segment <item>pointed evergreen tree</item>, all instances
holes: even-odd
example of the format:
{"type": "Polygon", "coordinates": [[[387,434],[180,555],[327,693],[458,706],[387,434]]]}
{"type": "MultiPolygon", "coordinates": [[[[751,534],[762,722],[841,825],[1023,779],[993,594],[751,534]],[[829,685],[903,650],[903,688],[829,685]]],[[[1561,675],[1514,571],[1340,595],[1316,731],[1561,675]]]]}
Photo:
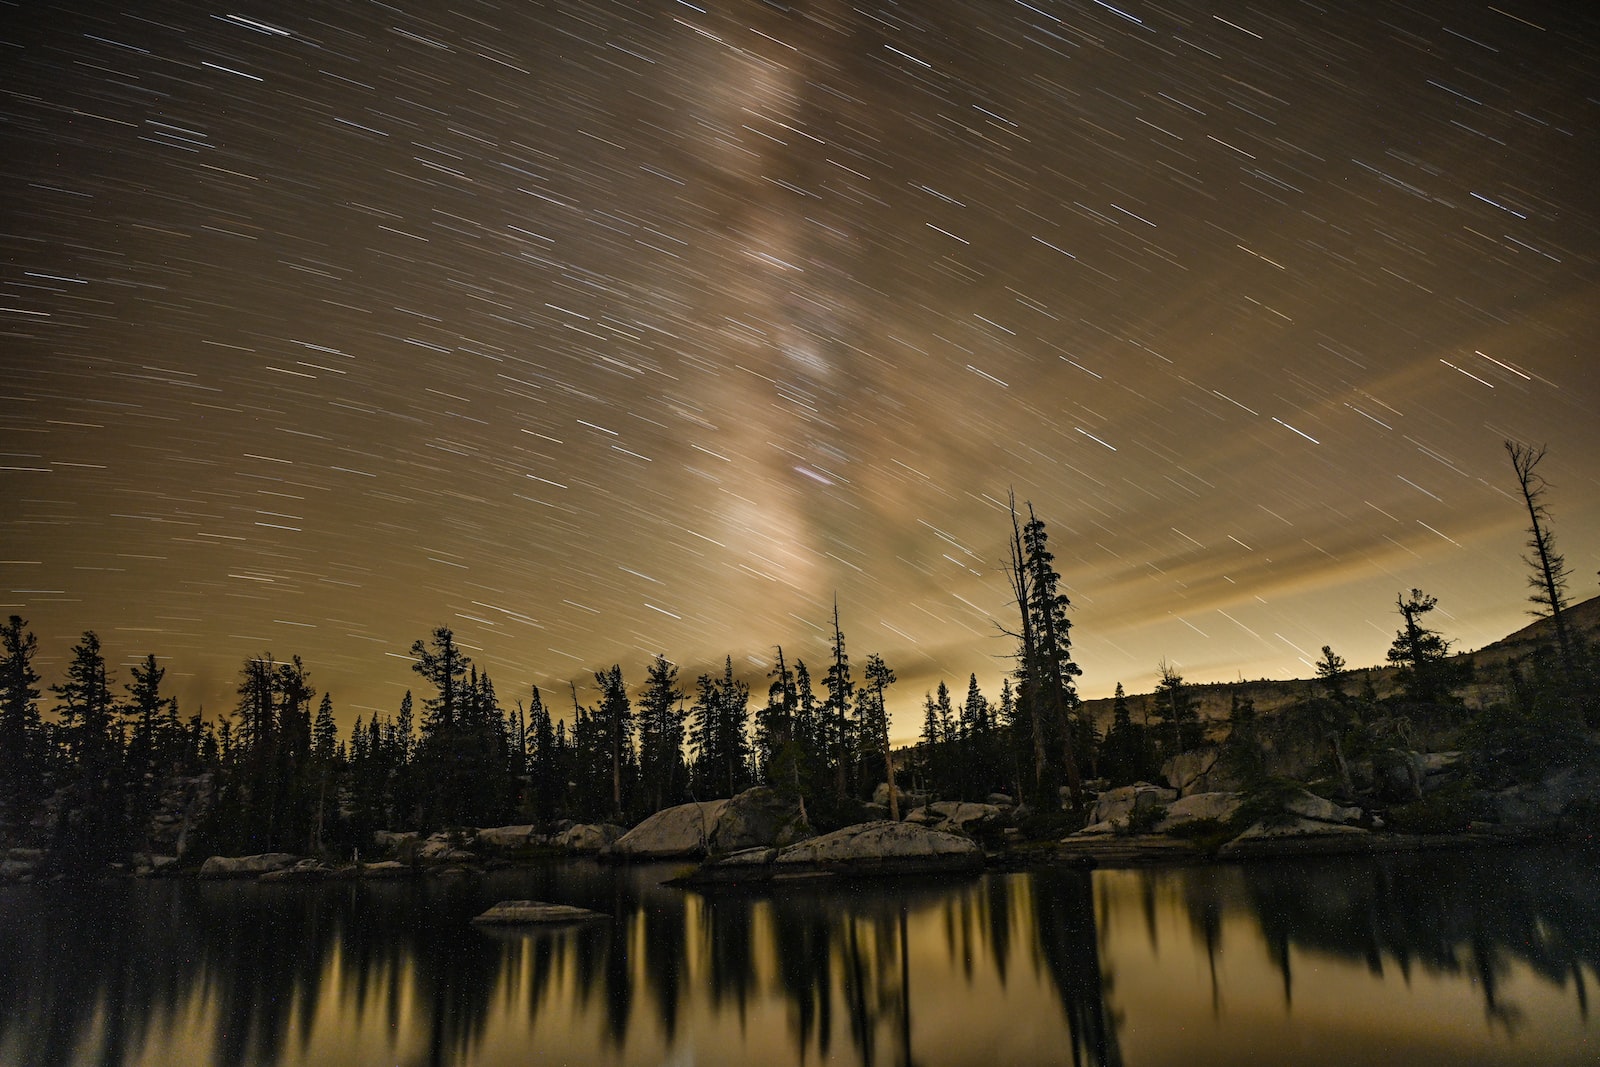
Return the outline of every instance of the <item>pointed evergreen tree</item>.
{"type": "Polygon", "coordinates": [[[645,687],[639,698],[640,768],[641,782],[649,810],[656,811],[678,801],[684,782],[683,754],[684,730],[683,694],[678,687],[678,667],[658,653],[647,668],[645,687]]]}
{"type": "Polygon", "coordinates": [[[78,778],[99,779],[105,777],[120,754],[120,728],[116,723],[116,707],[111,691],[111,685],[99,639],[93,631],[86,631],[72,651],[64,682],[50,687],[58,699],[56,709],[70,774],[78,778]]]}
{"type": "Polygon", "coordinates": [[[830,649],[831,660],[823,682],[827,695],[824,707],[827,757],[834,774],[836,795],[841,800],[848,796],[851,787],[850,772],[854,747],[854,731],[850,716],[854,701],[855,688],[851,673],[844,637],[840,628],[838,606],[835,600],[833,615],[833,634],[830,649]]]}
{"type": "Polygon", "coordinates": [[[960,713],[961,728],[965,738],[961,770],[962,796],[975,800],[982,800],[999,781],[997,770],[998,758],[995,749],[993,714],[986,698],[979,688],[975,674],[970,674],[968,690],[960,713]]]}
{"type": "Polygon", "coordinates": [[[748,685],[734,677],[730,656],[725,659],[725,670],[721,676],[702,675],[697,682],[698,694],[690,713],[692,717],[691,744],[695,752],[695,774],[699,796],[733,796],[749,785],[747,725],[748,715],[748,685]]]}
{"type": "Polygon", "coordinates": [[[434,629],[428,646],[421,639],[412,644],[413,670],[430,683],[435,695],[425,699],[421,736],[418,742],[416,779],[421,787],[419,799],[424,823],[434,826],[461,826],[473,818],[476,797],[482,789],[480,739],[472,721],[479,717],[480,692],[474,664],[457,646],[451,629],[443,626],[434,629]]]}
{"type": "Polygon", "coordinates": [[[18,818],[37,801],[42,788],[43,732],[38,706],[40,677],[31,664],[38,646],[35,635],[26,629],[26,621],[12,614],[0,631],[0,804],[6,805],[13,818],[18,818]]]}
{"type": "Polygon", "coordinates": [[[338,737],[330,693],[324,693],[313,725],[311,760],[316,792],[314,807],[312,838],[312,850],[320,853],[324,848],[330,810],[336,810],[338,763],[338,737]]]}
{"type": "Polygon", "coordinates": [[[1043,722],[1047,741],[1054,750],[1050,755],[1059,761],[1075,808],[1082,805],[1082,791],[1075,734],[1080,734],[1079,702],[1074,679],[1083,673],[1070,656],[1070,621],[1066,613],[1071,601],[1059,589],[1060,578],[1054,567],[1054,555],[1049,550],[1045,524],[1034,513],[1030,503],[1028,523],[1023,528],[1024,565],[1027,575],[1027,610],[1035,643],[1035,660],[1029,671],[1035,698],[1044,701],[1043,722]]]}
{"type": "Polygon", "coordinates": [[[164,697],[160,689],[166,670],[158,665],[156,656],[152,653],[131,668],[131,680],[126,686],[126,699],[118,709],[130,727],[127,755],[130,777],[141,784],[146,777],[155,774],[158,764],[165,763],[168,771],[183,743],[176,735],[183,729],[177,720],[176,701],[164,697]]]}
{"type": "Polygon", "coordinates": [[[1387,654],[1388,661],[1397,668],[1398,677],[1409,699],[1419,703],[1444,703],[1452,701],[1454,690],[1465,682],[1470,665],[1453,663],[1449,658],[1450,642],[1439,633],[1425,626],[1425,617],[1436,608],[1437,599],[1413,588],[1409,597],[1397,594],[1397,611],[1402,617],[1402,625],[1387,654]]]}
{"type": "Polygon", "coordinates": [[[1346,697],[1344,690],[1345,680],[1349,673],[1346,667],[1346,660],[1334,652],[1329,644],[1321,647],[1321,657],[1314,665],[1317,679],[1321,682],[1327,695],[1338,701],[1343,701],[1346,697]]]}
{"type": "Polygon", "coordinates": [[[54,847],[56,861],[68,870],[88,870],[110,860],[125,850],[126,807],[121,770],[121,733],[109,677],[99,639],[93,631],[86,631],[72,651],[64,682],[53,686],[65,758],[64,791],[57,810],[54,847]]]}
{"type": "Polygon", "coordinates": [[[532,740],[529,761],[529,774],[531,779],[533,816],[539,825],[553,818],[556,810],[556,799],[561,793],[559,777],[561,772],[558,762],[555,733],[549,713],[543,702],[539,686],[533,685],[531,691],[527,715],[532,740]]]}
{"type": "Polygon", "coordinates": [[[772,778],[772,767],[780,752],[793,737],[793,729],[797,698],[794,676],[787,665],[782,647],[777,645],[775,663],[768,676],[772,680],[769,686],[767,704],[756,715],[755,751],[759,775],[771,784],[772,778]]]}
{"type": "Polygon", "coordinates": [[[624,810],[624,772],[631,760],[634,728],[634,718],[619,664],[607,670],[595,672],[594,677],[601,697],[594,713],[595,726],[602,740],[607,776],[610,786],[610,812],[614,819],[620,821],[624,810]]]}
{"type": "Polygon", "coordinates": [[[899,804],[886,704],[886,689],[896,681],[895,673],[876,652],[868,656],[863,672],[864,685],[859,698],[858,718],[863,756],[873,759],[881,759],[885,770],[891,820],[899,821],[899,804]]]}
{"type": "Polygon", "coordinates": [[[1166,727],[1162,736],[1163,758],[1168,758],[1199,745],[1203,739],[1203,732],[1194,703],[1193,696],[1175,667],[1163,659],[1158,665],[1158,681],[1153,694],[1153,711],[1166,727]]]}

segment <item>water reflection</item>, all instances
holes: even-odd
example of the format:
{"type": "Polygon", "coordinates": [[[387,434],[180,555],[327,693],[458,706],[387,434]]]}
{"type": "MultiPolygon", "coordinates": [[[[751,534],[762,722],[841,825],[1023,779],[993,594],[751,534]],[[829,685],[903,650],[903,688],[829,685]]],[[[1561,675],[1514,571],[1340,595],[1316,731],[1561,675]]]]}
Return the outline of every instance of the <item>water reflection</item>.
{"type": "Polygon", "coordinates": [[[1284,1041],[1298,1062],[1403,1062],[1449,1055],[1453,1062],[1576,1062],[1588,1035],[1587,985],[1600,969],[1600,915],[1593,858],[1520,852],[1136,872],[997,874],[949,884],[786,887],[781,893],[700,895],[659,887],[667,869],[612,870],[578,862],[466,880],[297,887],[173,882],[0,890],[0,1064],[231,1064],[792,1063],[931,1064],[1243,1062],[1284,1041]],[[602,910],[614,921],[515,936],[482,934],[467,921],[493,901],[517,896],[561,901],[602,910]]]}

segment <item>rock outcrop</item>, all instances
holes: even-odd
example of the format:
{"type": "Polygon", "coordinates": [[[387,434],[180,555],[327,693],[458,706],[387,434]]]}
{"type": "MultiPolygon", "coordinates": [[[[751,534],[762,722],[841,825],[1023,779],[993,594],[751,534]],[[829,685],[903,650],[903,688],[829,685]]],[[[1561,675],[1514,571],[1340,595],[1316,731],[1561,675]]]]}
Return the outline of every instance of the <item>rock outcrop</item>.
{"type": "Polygon", "coordinates": [[[1237,792],[1244,787],[1244,779],[1232,766],[1225,749],[1215,745],[1208,745],[1180,753],[1165,761],[1161,769],[1166,782],[1182,796],[1212,792],[1237,792]]]}
{"type": "Polygon", "coordinates": [[[1136,813],[1149,812],[1169,805],[1178,799],[1177,791],[1142,782],[1101,792],[1097,799],[1085,832],[1107,832],[1127,828],[1136,813]]]}
{"type": "Polygon", "coordinates": [[[354,873],[354,868],[338,868],[314,859],[303,859],[292,865],[263,873],[258,880],[264,883],[294,883],[317,882],[354,873]]]}
{"type": "Polygon", "coordinates": [[[1301,790],[1284,798],[1281,805],[1284,811],[1301,819],[1328,824],[1355,824],[1363,818],[1363,811],[1358,807],[1345,807],[1305,790],[1301,790]]]}
{"type": "Polygon", "coordinates": [[[572,852],[585,853],[598,853],[610,847],[625,835],[621,827],[607,823],[599,824],[577,824],[569,827],[551,838],[551,843],[572,852]]]}
{"type": "MultiPolygon", "coordinates": [[[[897,790],[896,797],[899,809],[903,813],[925,805],[933,799],[928,793],[903,790],[897,790]]],[[[872,804],[888,809],[889,801],[889,787],[887,782],[880,782],[875,786],[871,799],[872,804]]]]}
{"type": "Polygon", "coordinates": [[[1155,832],[1164,833],[1177,827],[1204,820],[1225,822],[1234,816],[1242,805],[1243,797],[1238,792],[1213,792],[1193,793],[1183,797],[1169,805],[1165,815],[1154,828],[1155,832]]]}
{"type": "Polygon", "coordinates": [[[811,831],[802,814],[798,800],[766,787],[757,787],[745,791],[727,801],[716,818],[710,841],[711,854],[729,853],[758,846],[787,846],[809,837],[811,831]]]}
{"type": "Polygon", "coordinates": [[[986,832],[999,826],[1005,820],[1006,810],[996,805],[956,801],[940,801],[910,811],[905,817],[906,822],[934,829],[976,837],[982,836],[986,832]]]}
{"type": "Polygon", "coordinates": [[[512,852],[527,846],[534,840],[534,827],[530,825],[516,825],[478,829],[473,839],[473,850],[501,853],[512,852]]]}
{"type": "Polygon", "coordinates": [[[205,860],[199,872],[199,877],[209,879],[258,877],[264,874],[290,867],[299,862],[300,857],[286,853],[271,853],[237,857],[212,856],[205,860]]]}
{"type": "Polygon", "coordinates": [[[604,853],[609,857],[623,859],[663,859],[724,854],[760,846],[784,846],[802,839],[811,832],[803,819],[798,801],[766,787],[756,787],[730,798],[679,805],[653,814],[615,841],[604,853]]]}
{"type": "Polygon", "coordinates": [[[688,881],[696,883],[761,882],[802,878],[942,874],[978,870],[983,864],[983,851],[969,838],[908,823],[883,820],[857,824],[780,849],[764,848],[748,849],[705,864],[688,881]]]}
{"type": "Polygon", "coordinates": [[[636,859],[651,859],[702,856],[708,853],[718,817],[729,802],[726,798],[679,805],[656,812],[618,838],[606,851],[609,856],[636,859]]]}

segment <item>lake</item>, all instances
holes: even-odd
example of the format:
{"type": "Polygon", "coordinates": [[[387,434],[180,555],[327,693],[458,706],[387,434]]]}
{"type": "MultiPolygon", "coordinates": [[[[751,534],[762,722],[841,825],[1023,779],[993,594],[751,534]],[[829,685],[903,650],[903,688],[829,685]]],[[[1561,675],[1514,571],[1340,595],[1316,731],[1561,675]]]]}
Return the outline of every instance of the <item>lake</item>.
{"type": "Polygon", "coordinates": [[[0,1065],[422,1065],[631,1064],[661,1066],[825,1063],[905,1065],[1162,1064],[1592,1064],[1600,1061],[1600,1031],[1590,1019],[1588,995],[1600,972],[1600,860],[1594,852],[1509,849],[1146,870],[991,872],[960,881],[791,887],[768,893],[699,893],[660,886],[674,866],[611,868],[580,860],[459,879],[304,886],[160,881],[0,888],[0,1065]],[[519,935],[480,932],[468,920],[497,899],[532,898],[597,908],[610,920],[519,935]]]}

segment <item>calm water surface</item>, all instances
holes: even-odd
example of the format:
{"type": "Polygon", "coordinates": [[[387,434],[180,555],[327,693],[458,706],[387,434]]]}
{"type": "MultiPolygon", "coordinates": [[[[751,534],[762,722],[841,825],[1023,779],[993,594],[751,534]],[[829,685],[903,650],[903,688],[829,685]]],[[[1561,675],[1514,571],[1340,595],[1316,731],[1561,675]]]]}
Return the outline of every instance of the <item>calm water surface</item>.
{"type": "Polygon", "coordinates": [[[579,861],[461,881],[288,886],[147,881],[91,888],[19,887],[0,890],[0,1064],[222,1065],[839,1064],[983,1065],[1036,1064],[1600,1064],[1600,1032],[1587,1001],[1600,969],[1600,864],[1594,855],[1520,850],[1141,871],[994,873],[955,883],[784,889],[780,894],[700,894],[659,887],[673,868],[610,869],[579,861]],[[518,936],[478,932],[468,919],[498,899],[527,897],[583,905],[612,915],[609,921],[518,936]]]}

